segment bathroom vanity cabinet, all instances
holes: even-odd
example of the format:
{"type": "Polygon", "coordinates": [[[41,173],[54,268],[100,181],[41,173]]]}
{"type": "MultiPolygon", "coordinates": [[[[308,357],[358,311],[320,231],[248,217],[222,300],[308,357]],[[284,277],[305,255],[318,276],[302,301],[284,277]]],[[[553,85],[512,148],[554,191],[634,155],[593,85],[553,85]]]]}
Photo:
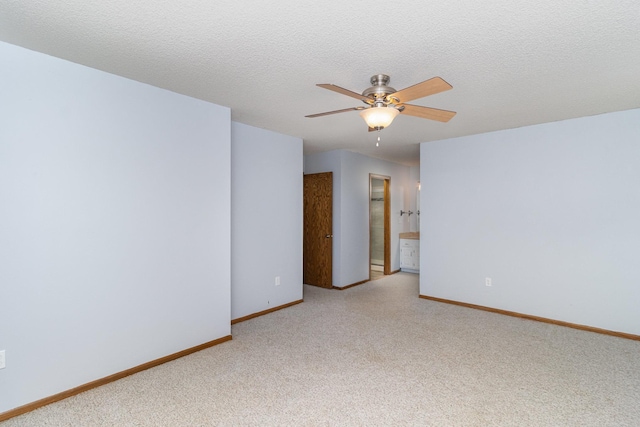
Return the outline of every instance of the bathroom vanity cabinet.
{"type": "Polygon", "coordinates": [[[419,237],[419,232],[412,232],[410,233],[400,233],[400,265],[401,271],[407,272],[418,273],[420,268],[419,257],[420,244],[419,237]]]}

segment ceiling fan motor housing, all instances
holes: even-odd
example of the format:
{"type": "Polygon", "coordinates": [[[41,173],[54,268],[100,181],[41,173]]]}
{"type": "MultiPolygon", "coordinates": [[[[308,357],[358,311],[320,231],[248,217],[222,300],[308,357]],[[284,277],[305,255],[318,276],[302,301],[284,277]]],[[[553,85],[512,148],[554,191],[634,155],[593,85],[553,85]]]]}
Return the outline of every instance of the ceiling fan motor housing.
{"type": "Polygon", "coordinates": [[[371,77],[370,82],[373,85],[361,94],[366,97],[373,95],[376,104],[382,103],[382,104],[386,105],[385,98],[387,95],[397,92],[394,88],[387,86],[390,81],[390,76],[383,74],[378,74],[371,77]]]}

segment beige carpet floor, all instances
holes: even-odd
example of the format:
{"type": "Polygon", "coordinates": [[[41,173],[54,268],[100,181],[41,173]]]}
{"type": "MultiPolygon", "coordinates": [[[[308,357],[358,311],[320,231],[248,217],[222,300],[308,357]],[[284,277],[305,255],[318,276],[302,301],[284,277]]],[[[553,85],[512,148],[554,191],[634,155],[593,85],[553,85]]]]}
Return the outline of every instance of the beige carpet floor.
{"type": "Polygon", "coordinates": [[[422,426],[640,426],[640,342],[633,341],[419,299],[417,274],[400,273],[343,291],[304,286],[304,303],[233,326],[231,341],[129,377],[1,423],[1,427],[36,426],[422,426]]]}

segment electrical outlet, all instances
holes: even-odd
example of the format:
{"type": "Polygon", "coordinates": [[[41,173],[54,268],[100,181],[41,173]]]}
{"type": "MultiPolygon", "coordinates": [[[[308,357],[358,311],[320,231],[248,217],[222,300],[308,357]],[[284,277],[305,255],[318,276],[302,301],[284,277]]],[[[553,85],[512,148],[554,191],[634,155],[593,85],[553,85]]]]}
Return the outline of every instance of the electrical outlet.
{"type": "Polygon", "coordinates": [[[0,353],[0,369],[1,369],[5,368],[6,364],[5,363],[5,350],[1,350],[0,353]]]}
{"type": "Polygon", "coordinates": [[[489,287],[492,286],[492,279],[488,277],[486,277],[485,280],[485,285],[489,287]]]}
{"type": "Polygon", "coordinates": [[[280,276],[276,276],[275,279],[275,286],[280,286],[281,283],[280,276]]]}

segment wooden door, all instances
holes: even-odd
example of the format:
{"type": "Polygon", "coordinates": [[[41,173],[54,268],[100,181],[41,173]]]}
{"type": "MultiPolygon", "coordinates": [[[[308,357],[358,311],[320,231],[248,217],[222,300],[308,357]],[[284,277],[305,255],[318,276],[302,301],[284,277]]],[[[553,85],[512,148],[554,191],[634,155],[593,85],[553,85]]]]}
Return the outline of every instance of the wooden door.
{"type": "Polygon", "coordinates": [[[332,244],[333,240],[332,223],[332,172],[304,175],[304,228],[303,251],[303,283],[326,288],[332,288],[332,244]]]}

